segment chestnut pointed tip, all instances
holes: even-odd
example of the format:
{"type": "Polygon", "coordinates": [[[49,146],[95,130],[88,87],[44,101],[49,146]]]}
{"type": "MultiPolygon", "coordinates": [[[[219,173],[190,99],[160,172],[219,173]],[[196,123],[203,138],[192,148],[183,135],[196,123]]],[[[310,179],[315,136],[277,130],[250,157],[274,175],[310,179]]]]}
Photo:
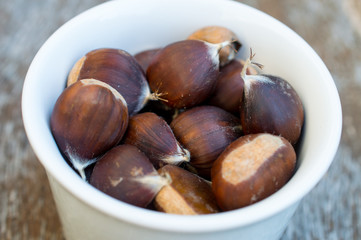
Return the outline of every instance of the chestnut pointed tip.
{"type": "Polygon", "coordinates": [[[162,157],[162,161],[164,161],[166,163],[174,165],[178,165],[184,162],[189,162],[190,160],[190,154],[188,150],[184,149],[179,149],[177,153],[173,155],[167,156],[163,158],[162,157]]]}
{"type": "Polygon", "coordinates": [[[170,184],[171,180],[169,177],[160,175],[158,174],[154,174],[152,175],[138,176],[133,178],[133,181],[135,181],[147,186],[147,188],[156,193],[158,193],[161,189],[162,188],[167,185],[170,184]]]}
{"type": "Polygon", "coordinates": [[[184,162],[190,162],[190,152],[186,149],[182,147],[178,144],[177,145],[177,160],[178,158],[177,164],[184,162]]]}
{"type": "Polygon", "coordinates": [[[184,162],[189,162],[190,160],[190,152],[186,149],[182,148],[182,149],[184,153],[184,162]]]}
{"type": "Polygon", "coordinates": [[[231,46],[232,41],[227,40],[219,43],[212,43],[205,41],[201,41],[207,46],[209,50],[209,54],[211,57],[213,64],[217,67],[219,67],[220,63],[220,57],[219,57],[221,50],[228,46],[231,46]]]}
{"type": "Polygon", "coordinates": [[[154,92],[148,96],[148,100],[159,101],[168,102],[168,100],[164,98],[162,98],[162,96],[166,96],[168,94],[166,93],[161,93],[157,91],[154,92]]]}
{"type": "Polygon", "coordinates": [[[153,94],[151,92],[148,84],[144,84],[144,86],[141,90],[139,96],[139,101],[137,105],[136,105],[134,110],[133,111],[132,115],[139,112],[148,102],[150,100],[156,100],[158,99],[154,99],[153,94]]]}
{"type": "Polygon", "coordinates": [[[227,46],[230,46],[231,45],[233,41],[225,41],[218,44],[219,49],[221,49],[227,46]]]}
{"type": "Polygon", "coordinates": [[[243,80],[244,78],[244,82],[245,81],[248,75],[247,74],[247,70],[248,68],[251,64],[251,59],[249,58],[248,57],[244,63],[243,62],[243,67],[241,72],[240,75],[243,80]]]}
{"type": "Polygon", "coordinates": [[[85,181],[87,181],[85,172],[85,168],[94,163],[97,161],[97,158],[89,159],[83,159],[77,156],[76,152],[67,144],[65,151],[65,154],[68,155],[69,160],[74,168],[79,173],[81,178],[85,181]]]}
{"type": "Polygon", "coordinates": [[[192,33],[188,38],[189,39],[206,41],[212,43],[221,43],[229,40],[229,44],[224,44],[229,47],[220,48],[222,48],[219,52],[220,66],[224,66],[234,59],[238,50],[240,49],[242,45],[239,39],[235,33],[228,28],[223,26],[211,25],[213,26],[207,26],[199,29],[192,33]]]}

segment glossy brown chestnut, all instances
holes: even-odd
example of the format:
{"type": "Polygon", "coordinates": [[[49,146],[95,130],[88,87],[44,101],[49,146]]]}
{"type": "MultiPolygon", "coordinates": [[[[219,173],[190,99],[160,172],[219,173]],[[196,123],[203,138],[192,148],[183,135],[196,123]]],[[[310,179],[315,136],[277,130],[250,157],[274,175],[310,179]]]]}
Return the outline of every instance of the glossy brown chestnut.
{"type": "Polygon", "coordinates": [[[162,118],[151,112],[148,112],[135,115],[130,118],[128,127],[124,141],[125,143],[133,145],[140,149],[150,160],[157,169],[167,164],[173,164],[177,165],[184,161],[188,162],[190,158],[189,152],[180,145],[168,124],[162,118]]]}
{"type": "Polygon", "coordinates": [[[188,108],[196,105],[204,101],[213,92],[219,71],[219,60],[218,53],[220,49],[230,44],[230,42],[225,42],[218,44],[213,44],[197,40],[186,40],[173,43],[160,50],[153,59],[147,70],[147,78],[152,91],[162,94],[162,98],[166,99],[165,105],[175,108],[188,108]]]}
{"type": "Polygon", "coordinates": [[[161,48],[154,48],[156,49],[151,49],[142,51],[134,55],[134,57],[138,62],[144,71],[145,72],[146,72],[148,67],[156,53],[158,53],[160,49],[161,48]]]}
{"type": "MultiPolygon", "coordinates": [[[[209,99],[207,103],[211,105],[219,107],[227,111],[235,114],[239,116],[240,107],[243,96],[244,86],[244,81],[241,76],[241,72],[243,68],[245,61],[238,59],[234,59],[226,65],[220,69],[220,73],[216,85],[215,90],[212,95],[209,99]]],[[[247,74],[252,75],[257,74],[257,70],[254,67],[250,66],[247,69],[247,74]]]]}
{"type": "Polygon", "coordinates": [[[94,168],[89,183],[101,191],[117,199],[130,204],[141,207],[146,207],[151,202],[162,187],[169,183],[169,179],[159,175],[147,157],[138,149],[134,146],[130,145],[120,145],[113,148],[102,157],[99,159],[94,168]]]}
{"type": "Polygon", "coordinates": [[[229,29],[225,27],[219,26],[207,26],[196,31],[189,36],[188,39],[195,40],[201,40],[206,41],[212,43],[220,43],[226,41],[230,41],[231,45],[224,48],[220,50],[220,55],[219,53],[220,61],[220,67],[225,65],[235,58],[235,53],[239,50],[242,45],[236,34],[229,29]]]}
{"type": "Polygon", "coordinates": [[[50,123],[51,131],[60,150],[85,180],[84,168],[94,162],[101,155],[114,146],[119,143],[125,132],[128,124],[128,115],[126,102],[120,94],[106,83],[92,79],[85,79],[75,83],[63,91],[57,100],[51,115],[50,123]]]}
{"type": "Polygon", "coordinates": [[[296,154],[291,144],[285,139],[281,137],[268,134],[251,134],[242,137],[230,144],[214,163],[212,170],[212,188],[216,198],[218,206],[225,211],[241,208],[259,201],[271,195],[284,186],[291,177],[294,171],[296,162],[296,154]]]}
{"type": "Polygon", "coordinates": [[[199,175],[207,179],[210,177],[210,171],[213,163],[225,148],[232,142],[241,136],[241,128],[239,119],[233,115],[217,107],[211,106],[200,106],[188,110],[182,113],[172,121],[170,125],[178,141],[190,152],[191,158],[190,164],[196,169],[199,175]]]}
{"type": "MultiPolygon", "coordinates": [[[[243,130],[245,134],[260,133],[264,133],[264,132],[282,136],[288,140],[293,146],[297,142],[300,136],[304,119],[304,115],[303,106],[300,98],[297,93],[287,81],[279,77],[275,76],[262,74],[260,75],[248,75],[244,72],[241,73],[245,83],[243,100],[241,104],[240,113],[243,130]]],[[[248,59],[245,66],[250,64],[250,59],[248,59]]]]}
{"type": "Polygon", "coordinates": [[[166,165],[157,171],[162,175],[169,175],[172,180],[171,183],[163,187],[156,196],[154,202],[155,208],[159,211],[173,214],[190,215],[194,215],[216,213],[219,211],[212,190],[211,185],[206,181],[196,175],[176,166],[170,165],[166,165]]]}
{"type": "Polygon", "coordinates": [[[77,81],[82,79],[93,78],[104,82],[110,85],[118,91],[123,96],[127,103],[129,115],[132,115],[138,112],[146,104],[148,100],[157,100],[157,94],[151,94],[145,75],[141,67],[135,59],[135,58],[125,51],[119,49],[103,48],[101,49],[97,49],[89,52],[83,57],[76,62],[69,75],[67,85],[68,86],[77,81]]]}

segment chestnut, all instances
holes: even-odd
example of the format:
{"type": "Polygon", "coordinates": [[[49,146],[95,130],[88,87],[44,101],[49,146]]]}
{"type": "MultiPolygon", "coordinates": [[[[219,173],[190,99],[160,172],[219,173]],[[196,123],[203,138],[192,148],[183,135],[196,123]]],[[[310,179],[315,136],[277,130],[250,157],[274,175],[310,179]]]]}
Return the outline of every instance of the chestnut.
{"type": "Polygon", "coordinates": [[[220,43],[226,41],[230,41],[232,44],[220,50],[219,56],[220,60],[220,67],[225,65],[235,58],[235,53],[239,50],[242,45],[239,39],[234,32],[227,28],[222,26],[207,26],[193,32],[187,39],[196,40],[201,40],[206,41],[212,43],[220,43]]]}
{"type": "Polygon", "coordinates": [[[148,112],[135,115],[130,118],[126,135],[124,138],[124,142],[138,147],[150,160],[156,168],[161,167],[166,164],[173,164],[177,165],[185,161],[189,161],[190,156],[188,151],[182,147],[176,139],[170,127],[162,118],[151,112],[148,112]]]}
{"type": "Polygon", "coordinates": [[[58,98],[53,109],[50,120],[50,125],[51,131],[58,146],[63,155],[70,161],[73,166],[80,174],[83,179],[85,179],[84,168],[96,161],[98,157],[114,146],[119,143],[125,132],[128,124],[128,117],[127,104],[121,95],[109,85],[103,82],[92,79],[85,79],[77,82],[65,89],[58,98]]]}
{"type": "Polygon", "coordinates": [[[148,206],[162,187],[169,183],[170,179],[159,175],[147,157],[138,149],[134,146],[130,145],[120,145],[111,149],[99,159],[94,168],[90,180],[90,184],[110,196],[127,203],[144,208],[148,206]]]}
{"type": "Polygon", "coordinates": [[[293,147],[285,138],[265,133],[261,134],[252,134],[243,136],[230,144],[214,163],[212,170],[212,188],[216,198],[218,206],[225,211],[241,208],[259,201],[269,196],[274,193],[287,183],[293,174],[296,162],[296,154],[293,147]]]}
{"type": "MultiPolygon", "coordinates": [[[[234,59],[225,66],[221,67],[219,76],[218,76],[216,85],[215,90],[210,98],[208,99],[207,104],[219,107],[238,116],[239,116],[240,112],[240,106],[243,96],[244,85],[244,81],[241,76],[241,72],[243,68],[245,61],[240,59],[234,59]]],[[[256,69],[252,66],[247,67],[247,75],[253,75],[258,73],[256,69]]]]}
{"type": "Polygon", "coordinates": [[[217,44],[213,44],[198,40],[185,40],[170,44],[160,50],[153,59],[147,70],[147,77],[151,91],[162,94],[162,98],[166,100],[165,104],[173,108],[188,108],[197,105],[205,100],[212,94],[219,72],[219,59],[218,54],[220,49],[230,44],[228,41],[217,44]]]}
{"type": "Polygon", "coordinates": [[[212,106],[198,106],[181,113],[170,124],[174,134],[178,140],[190,153],[191,158],[190,163],[197,171],[199,175],[209,180],[211,168],[213,163],[225,148],[232,142],[241,136],[242,133],[239,119],[230,113],[227,112],[220,108],[212,106]]]}
{"type": "Polygon", "coordinates": [[[154,49],[150,49],[139,52],[138,53],[134,55],[134,57],[140,65],[142,68],[144,72],[146,72],[149,65],[154,57],[156,53],[158,53],[161,48],[156,48],[154,49]]]}
{"type": "Polygon", "coordinates": [[[219,212],[211,186],[208,182],[196,175],[174,165],[166,165],[157,171],[162,175],[169,175],[171,182],[163,187],[156,196],[154,200],[154,206],[159,211],[172,214],[191,215],[207,214],[219,212]]]}
{"type": "Polygon", "coordinates": [[[90,51],[76,62],[69,74],[67,85],[68,86],[77,81],[82,79],[93,78],[104,82],[110,85],[120,93],[127,102],[129,115],[133,115],[141,110],[148,101],[149,100],[157,100],[158,98],[156,93],[152,94],[150,92],[149,86],[146,79],[145,74],[136,59],[124,50],[108,48],[103,48],[90,51]]]}
{"type": "Polygon", "coordinates": [[[264,133],[269,133],[277,135],[280,135],[288,140],[291,144],[295,145],[297,142],[300,136],[304,120],[304,112],[301,100],[294,88],[287,81],[280,77],[267,74],[253,75],[247,75],[246,68],[252,63],[250,57],[245,64],[241,74],[244,81],[244,92],[243,99],[240,110],[241,123],[245,134],[264,133]]]}

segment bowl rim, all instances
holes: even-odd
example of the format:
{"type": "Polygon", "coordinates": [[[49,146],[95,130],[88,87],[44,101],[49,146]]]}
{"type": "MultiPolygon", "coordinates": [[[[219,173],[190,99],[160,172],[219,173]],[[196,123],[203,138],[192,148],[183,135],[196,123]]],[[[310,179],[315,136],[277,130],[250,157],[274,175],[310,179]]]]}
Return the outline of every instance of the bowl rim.
{"type": "MultiPolygon", "coordinates": [[[[145,210],[119,201],[102,193],[84,181],[71,171],[61,172],[47,160],[46,152],[43,147],[37,140],[37,133],[32,130],[31,113],[31,100],[32,94],[30,85],[33,77],[36,76],[38,69],[37,65],[49,42],[56,38],[58,34],[78,21],[88,17],[94,13],[101,10],[111,9],[128,0],[122,1],[111,1],[100,4],[85,11],[74,17],[63,25],[51,35],[38,52],[32,61],[25,79],[22,96],[22,111],[24,127],[31,146],[36,155],[48,174],[75,197],[92,208],[96,209],[104,214],[123,221],[148,228],[165,231],[188,232],[208,232],[224,230],[248,225],[263,220],[276,214],[299,202],[320,180],[331,164],[338,148],[342,129],[342,114],[341,105],[337,90],[331,75],[319,56],[299,35],[278,20],[254,8],[239,2],[228,0],[199,0],[204,4],[228,4],[233,7],[240,8],[244,8],[266,18],[270,21],[278,25],[294,40],[300,42],[302,47],[310,55],[317,65],[323,76],[329,83],[329,89],[334,97],[330,102],[334,107],[334,111],[330,120],[334,126],[331,130],[330,138],[326,139],[325,145],[328,150],[323,153],[324,157],[327,161],[323,162],[309,178],[307,184],[302,185],[298,184],[298,191],[288,197],[287,192],[291,184],[287,184],[276,193],[261,201],[245,208],[215,214],[195,216],[183,216],[161,213],[149,210],[145,210]],[[101,207],[98,202],[105,202],[101,207]],[[93,198],[88,198],[89,194],[93,198]]],[[[297,172],[289,182],[296,181],[298,177],[297,172]]],[[[184,2],[192,2],[190,0],[184,2]]]]}

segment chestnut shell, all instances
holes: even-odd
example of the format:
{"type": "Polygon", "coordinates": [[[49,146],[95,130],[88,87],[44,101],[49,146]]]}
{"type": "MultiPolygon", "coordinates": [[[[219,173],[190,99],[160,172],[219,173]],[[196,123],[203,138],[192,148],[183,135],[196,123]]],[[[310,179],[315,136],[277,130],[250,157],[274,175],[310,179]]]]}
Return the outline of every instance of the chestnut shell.
{"type": "Polygon", "coordinates": [[[132,116],[129,121],[128,128],[123,141],[125,143],[133,145],[139,148],[150,160],[157,169],[167,164],[173,164],[177,165],[184,161],[189,161],[189,152],[181,147],[179,143],[176,139],[170,127],[164,119],[151,112],[147,112],[132,116]]]}
{"type": "Polygon", "coordinates": [[[94,168],[90,180],[90,184],[105,193],[117,199],[136,206],[145,207],[152,201],[161,188],[165,185],[165,181],[157,172],[147,157],[139,149],[134,146],[125,144],[114,147],[98,160],[94,168]]]}
{"type": "Polygon", "coordinates": [[[109,48],[101,48],[89,52],[76,63],[69,75],[68,80],[68,86],[78,80],[92,78],[102,81],[108,84],[118,91],[124,98],[127,103],[129,115],[132,115],[140,111],[141,108],[145,105],[148,100],[150,93],[149,87],[144,72],[136,59],[124,50],[109,48]]]}
{"type": "Polygon", "coordinates": [[[241,107],[241,121],[244,133],[246,134],[265,133],[280,135],[287,139],[291,144],[295,145],[297,142],[300,136],[304,120],[304,115],[303,106],[300,98],[297,93],[287,81],[279,77],[270,75],[247,75],[245,81],[244,95],[241,107]]]}
{"type": "Polygon", "coordinates": [[[198,174],[203,177],[209,179],[210,177],[210,170],[213,164],[216,159],[228,145],[242,135],[239,119],[230,113],[227,112],[220,108],[212,106],[199,106],[185,111],[178,115],[170,124],[174,134],[178,140],[190,153],[191,158],[190,163],[196,169],[198,174]]]}
{"type": "Polygon", "coordinates": [[[268,134],[250,134],[241,137],[229,145],[213,164],[212,171],[212,187],[219,207],[225,211],[232,210],[247,206],[263,199],[274,193],[284,186],[292,176],[294,172],[296,161],[296,154],[293,147],[285,138],[268,134]]]}
{"type": "Polygon", "coordinates": [[[114,146],[119,143],[125,132],[128,124],[128,116],[127,107],[125,101],[116,90],[112,89],[106,84],[96,80],[87,80],[80,80],[64,90],[59,97],[56,102],[50,118],[50,128],[58,147],[68,160],[79,170],[78,164],[84,165],[82,168],[114,146]],[[114,93],[115,93],[122,98],[118,98],[114,93]]]}
{"type": "Polygon", "coordinates": [[[218,46],[201,41],[195,40],[183,40],[185,41],[176,42],[169,45],[160,50],[153,59],[147,70],[147,77],[151,91],[162,94],[162,98],[166,99],[165,105],[175,108],[188,108],[196,105],[204,101],[213,91],[219,71],[218,46]]]}

